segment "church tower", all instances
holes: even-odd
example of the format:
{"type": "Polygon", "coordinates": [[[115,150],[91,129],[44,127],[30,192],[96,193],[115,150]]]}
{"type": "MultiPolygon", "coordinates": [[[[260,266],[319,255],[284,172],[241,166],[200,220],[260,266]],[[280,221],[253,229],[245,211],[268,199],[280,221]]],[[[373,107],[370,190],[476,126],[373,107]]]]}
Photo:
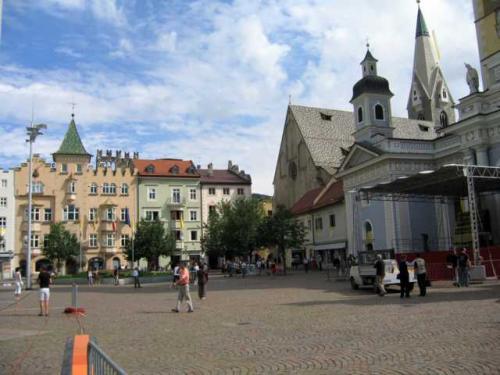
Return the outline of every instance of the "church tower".
{"type": "Polygon", "coordinates": [[[67,173],[71,172],[70,168],[71,164],[75,164],[77,173],[82,173],[83,167],[87,165],[91,160],[91,156],[85,149],[78,132],[74,119],[74,114],[72,114],[72,118],[62,142],[57,152],[53,153],[53,160],[58,166],[61,173],[67,173]]]}
{"type": "Polygon", "coordinates": [[[453,108],[454,102],[439,64],[439,55],[434,38],[430,34],[419,4],[418,8],[412,80],[407,107],[409,119],[417,119],[434,122],[436,128],[444,128],[455,121],[455,114],[453,108]]]}
{"type": "Polygon", "coordinates": [[[377,59],[374,58],[369,49],[369,44],[365,57],[361,63],[363,78],[356,83],[353,87],[353,96],[350,102],[353,106],[356,128],[354,135],[356,142],[367,143],[374,143],[382,137],[387,138],[392,137],[393,128],[391,126],[392,117],[390,100],[393,95],[389,88],[389,82],[384,78],[377,75],[377,59]]]}

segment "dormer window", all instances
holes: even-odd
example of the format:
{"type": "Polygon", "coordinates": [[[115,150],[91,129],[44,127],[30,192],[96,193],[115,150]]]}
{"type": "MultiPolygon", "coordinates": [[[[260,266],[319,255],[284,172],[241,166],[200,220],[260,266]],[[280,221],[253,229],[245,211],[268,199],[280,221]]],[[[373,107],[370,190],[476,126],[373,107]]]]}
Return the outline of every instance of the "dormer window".
{"type": "Polygon", "coordinates": [[[375,107],[375,119],[378,120],[384,120],[384,110],[382,105],[378,104],[375,107]]]}
{"type": "Polygon", "coordinates": [[[331,121],[332,119],[332,115],[330,115],[323,113],[320,112],[321,119],[327,121],[331,121]]]}
{"type": "Polygon", "coordinates": [[[363,120],[363,111],[362,107],[359,107],[358,110],[358,123],[361,123],[363,120]]]}
{"type": "Polygon", "coordinates": [[[179,174],[179,167],[177,165],[173,165],[175,166],[171,167],[170,172],[171,173],[175,175],[179,174]]]}
{"type": "Polygon", "coordinates": [[[151,164],[149,165],[145,168],[145,172],[148,173],[154,173],[155,171],[155,167],[151,164]]]}
{"type": "Polygon", "coordinates": [[[187,170],[186,172],[189,174],[195,174],[196,168],[193,167],[195,166],[190,166],[187,170]]]}

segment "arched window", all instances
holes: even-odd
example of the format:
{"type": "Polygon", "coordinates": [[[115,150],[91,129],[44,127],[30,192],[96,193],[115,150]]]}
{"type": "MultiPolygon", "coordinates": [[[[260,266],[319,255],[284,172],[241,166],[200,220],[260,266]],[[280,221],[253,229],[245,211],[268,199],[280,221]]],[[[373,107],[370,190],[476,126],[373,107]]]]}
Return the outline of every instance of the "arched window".
{"type": "Polygon", "coordinates": [[[358,110],[358,121],[360,124],[363,120],[363,111],[362,107],[359,107],[358,110]]]}
{"type": "Polygon", "coordinates": [[[448,126],[448,117],[446,113],[447,112],[442,111],[440,115],[440,123],[442,128],[444,128],[448,126]]]}
{"type": "Polygon", "coordinates": [[[382,105],[378,104],[375,107],[375,116],[376,120],[384,120],[384,110],[382,105]]]}

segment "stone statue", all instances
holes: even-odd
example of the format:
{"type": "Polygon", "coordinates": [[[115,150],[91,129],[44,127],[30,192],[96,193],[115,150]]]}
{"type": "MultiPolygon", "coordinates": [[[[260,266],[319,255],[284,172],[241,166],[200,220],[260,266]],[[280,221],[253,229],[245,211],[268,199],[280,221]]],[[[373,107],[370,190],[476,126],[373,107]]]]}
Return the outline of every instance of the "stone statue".
{"type": "Polygon", "coordinates": [[[477,70],[470,65],[466,63],[465,64],[465,65],[467,69],[466,80],[470,90],[470,94],[478,93],[479,91],[479,79],[477,70]]]}

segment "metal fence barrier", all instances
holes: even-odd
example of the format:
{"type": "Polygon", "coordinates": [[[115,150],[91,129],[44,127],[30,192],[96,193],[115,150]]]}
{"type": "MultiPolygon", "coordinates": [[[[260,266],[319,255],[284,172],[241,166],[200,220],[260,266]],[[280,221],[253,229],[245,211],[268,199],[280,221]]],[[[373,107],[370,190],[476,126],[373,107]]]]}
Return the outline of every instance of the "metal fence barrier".
{"type": "Polygon", "coordinates": [[[94,340],[90,340],[88,347],[88,375],[126,375],[126,372],[118,365],[105,353],[102,350],[96,343],[94,340]]]}

